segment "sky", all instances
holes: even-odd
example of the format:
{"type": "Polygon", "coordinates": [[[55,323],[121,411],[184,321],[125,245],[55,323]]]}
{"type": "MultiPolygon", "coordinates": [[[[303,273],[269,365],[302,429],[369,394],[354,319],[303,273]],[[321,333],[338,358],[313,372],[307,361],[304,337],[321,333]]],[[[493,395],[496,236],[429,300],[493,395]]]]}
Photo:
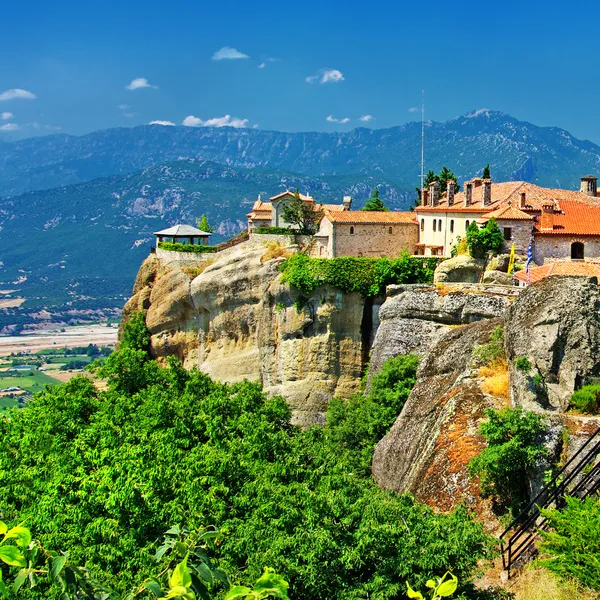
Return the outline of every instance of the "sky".
{"type": "Polygon", "coordinates": [[[562,127],[577,137],[600,143],[598,48],[596,29],[600,8],[596,2],[546,0],[490,2],[392,1],[240,1],[196,2],[140,0],[114,1],[8,0],[3,5],[0,26],[0,141],[59,132],[79,135],[102,128],[140,125],[154,121],[190,126],[234,126],[289,131],[347,131],[360,126],[385,128],[420,119],[421,90],[425,90],[426,118],[441,122],[480,108],[499,110],[537,125],[562,127]]]}

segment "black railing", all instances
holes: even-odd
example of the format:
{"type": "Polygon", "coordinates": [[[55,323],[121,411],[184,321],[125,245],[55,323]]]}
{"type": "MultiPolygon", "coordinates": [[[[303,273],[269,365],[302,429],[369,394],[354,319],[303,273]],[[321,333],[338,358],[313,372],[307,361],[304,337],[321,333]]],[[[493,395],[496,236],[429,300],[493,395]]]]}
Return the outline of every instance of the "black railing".
{"type": "Polygon", "coordinates": [[[543,516],[540,509],[553,508],[559,509],[565,507],[565,496],[573,496],[582,499],[597,492],[600,488],[600,463],[595,464],[596,459],[600,453],[600,429],[598,429],[582,446],[564,466],[561,470],[540,492],[500,536],[502,551],[503,567],[510,577],[510,570],[521,565],[535,554],[535,543],[539,530],[544,528],[548,519],[543,516]]]}

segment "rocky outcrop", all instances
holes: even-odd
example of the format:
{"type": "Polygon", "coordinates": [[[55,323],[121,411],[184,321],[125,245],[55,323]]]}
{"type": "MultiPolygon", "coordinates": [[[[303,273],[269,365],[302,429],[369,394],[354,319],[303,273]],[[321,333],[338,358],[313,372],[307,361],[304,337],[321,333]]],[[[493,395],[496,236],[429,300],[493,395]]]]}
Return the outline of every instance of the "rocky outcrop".
{"type": "Polygon", "coordinates": [[[490,284],[494,284],[511,286],[514,285],[513,276],[505,272],[497,270],[487,270],[484,274],[483,279],[483,283],[490,284]]]}
{"type": "Polygon", "coordinates": [[[595,278],[553,276],[527,287],[509,310],[505,338],[511,378],[511,397],[513,404],[538,411],[543,408],[564,412],[567,408],[570,397],[573,392],[591,379],[600,376],[600,289],[595,278]],[[522,356],[527,357],[532,366],[531,372],[516,368],[514,360],[522,356]]]}
{"type": "Polygon", "coordinates": [[[435,270],[434,277],[434,283],[444,283],[457,282],[476,283],[480,280],[484,267],[484,260],[472,258],[465,255],[458,255],[458,256],[442,261],[435,270]]]}
{"type": "Polygon", "coordinates": [[[502,319],[489,319],[448,331],[437,339],[423,359],[417,372],[417,383],[401,413],[388,434],[380,441],[375,450],[373,462],[373,474],[377,483],[382,487],[400,492],[411,492],[420,499],[441,509],[449,509],[464,501],[474,504],[480,502],[478,486],[469,477],[467,465],[485,446],[485,442],[477,432],[486,408],[502,406],[502,400],[484,394],[480,389],[473,351],[476,345],[487,342],[492,331],[503,323],[502,319]]]}
{"type": "Polygon", "coordinates": [[[415,353],[421,355],[426,353],[437,338],[455,326],[504,315],[518,291],[475,285],[436,286],[426,285],[400,285],[388,287],[387,299],[379,311],[380,323],[373,346],[370,364],[370,375],[377,373],[387,359],[402,354],[415,353]]]}

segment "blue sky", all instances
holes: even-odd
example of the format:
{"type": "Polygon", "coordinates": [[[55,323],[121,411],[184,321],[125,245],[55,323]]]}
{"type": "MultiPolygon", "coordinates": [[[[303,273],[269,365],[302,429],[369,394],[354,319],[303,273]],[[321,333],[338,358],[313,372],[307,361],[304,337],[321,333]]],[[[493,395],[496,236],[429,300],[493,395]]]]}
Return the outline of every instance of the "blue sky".
{"type": "MultiPolygon", "coordinates": [[[[485,106],[540,125],[556,125],[600,144],[600,120],[596,117],[599,93],[597,23],[600,10],[593,2],[570,1],[438,2],[273,1],[165,2],[129,0],[125,2],[10,0],[3,7],[0,28],[0,140],[57,132],[78,134],[109,127],[138,125],[156,120],[193,124],[230,124],[288,131],[346,131],[358,126],[389,127],[420,118],[409,109],[419,106],[421,89],[426,91],[427,118],[440,122],[485,106]],[[249,58],[212,59],[221,48],[230,48],[249,58]],[[125,89],[134,79],[145,79],[149,86],[125,89]],[[29,91],[36,99],[12,96],[26,94],[9,90],[29,91]]],[[[236,55],[231,49],[220,55],[236,55]]]]}

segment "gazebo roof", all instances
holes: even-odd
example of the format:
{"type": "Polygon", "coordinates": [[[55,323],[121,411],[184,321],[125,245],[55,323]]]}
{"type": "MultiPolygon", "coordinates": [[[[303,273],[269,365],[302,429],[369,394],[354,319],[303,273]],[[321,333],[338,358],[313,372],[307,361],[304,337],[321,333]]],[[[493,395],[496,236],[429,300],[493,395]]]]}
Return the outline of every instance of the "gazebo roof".
{"type": "Polygon", "coordinates": [[[181,237],[185,237],[189,236],[193,237],[210,236],[211,233],[204,231],[198,229],[192,226],[179,224],[160,231],[154,232],[154,235],[170,236],[181,237]]]}

